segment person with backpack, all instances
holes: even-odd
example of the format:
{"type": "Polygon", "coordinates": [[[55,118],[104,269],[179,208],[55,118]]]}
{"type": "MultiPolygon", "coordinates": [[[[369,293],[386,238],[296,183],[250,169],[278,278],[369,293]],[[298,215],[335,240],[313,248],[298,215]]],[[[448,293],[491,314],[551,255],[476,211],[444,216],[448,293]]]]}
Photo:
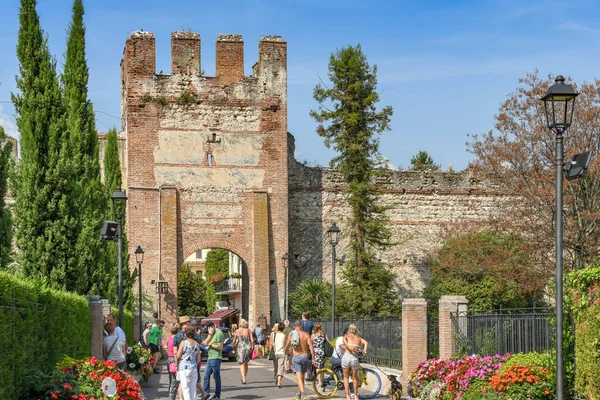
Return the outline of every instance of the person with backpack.
{"type": "Polygon", "coordinates": [[[302,331],[306,332],[310,337],[313,333],[314,328],[314,324],[310,319],[310,311],[306,311],[302,313],[302,318],[301,323],[302,331]]]}

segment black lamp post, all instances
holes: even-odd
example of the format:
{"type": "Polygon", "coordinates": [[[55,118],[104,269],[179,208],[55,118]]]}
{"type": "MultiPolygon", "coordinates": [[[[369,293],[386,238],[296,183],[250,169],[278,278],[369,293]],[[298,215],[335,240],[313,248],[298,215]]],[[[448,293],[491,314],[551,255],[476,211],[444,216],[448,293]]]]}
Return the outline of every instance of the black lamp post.
{"type": "Polygon", "coordinates": [[[122,249],[123,245],[122,230],[122,221],[126,213],[126,206],[127,198],[126,194],[122,191],[120,185],[111,197],[113,208],[113,212],[118,223],[117,227],[118,247],[118,296],[119,318],[119,326],[123,326],[123,285],[122,280],[123,270],[122,249]]]}
{"type": "Polygon", "coordinates": [[[139,244],[135,252],[136,261],[138,265],[138,275],[137,273],[139,288],[139,322],[140,342],[142,343],[143,324],[142,319],[143,314],[142,309],[142,267],[144,255],[144,251],[139,244]]]}
{"type": "Polygon", "coordinates": [[[335,271],[336,255],[335,248],[339,241],[339,236],[341,231],[339,227],[334,223],[329,227],[328,232],[329,241],[332,247],[332,310],[332,318],[331,337],[335,337],[335,275],[335,271]]]}
{"type": "Polygon", "coordinates": [[[288,274],[288,265],[289,257],[287,251],[282,257],[282,262],[284,270],[284,319],[287,320],[288,318],[288,300],[287,296],[288,274]]]}
{"type": "Polygon", "coordinates": [[[544,103],[547,125],[556,135],[555,155],[556,159],[556,208],[555,212],[556,218],[556,363],[557,372],[556,381],[557,387],[556,391],[558,400],[563,400],[564,396],[563,378],[564,374],[563,359],[563,277],[562,273],[563,261],[563,146],[564,134],[571,124],[574,112],[575,99],[578,94],[570,84],[565,84],[564,76],[558,75],[555,80],[555,84],[549,87],[546,95],[541,99],[544,103]]]}

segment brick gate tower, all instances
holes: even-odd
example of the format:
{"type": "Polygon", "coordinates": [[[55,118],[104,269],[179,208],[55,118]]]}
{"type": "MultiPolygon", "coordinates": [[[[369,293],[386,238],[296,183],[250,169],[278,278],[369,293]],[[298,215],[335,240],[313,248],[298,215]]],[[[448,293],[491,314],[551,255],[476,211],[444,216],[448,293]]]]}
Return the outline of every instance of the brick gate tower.
{"type": "Polygon", "coordinates": [[[157,74],[155,68],[155,36],[148,32],[135,32],[127,39],[121,64],[122,80],[122,129],[126,137],[126,172],[124,183],[128,197],[127,228],[130,255],[139,244],[146,250],[143,268],[144,296],[154,299],[153,309],[160,310],[163,319],[173,323],[177,315],[177,272],[185,257],[202,248],[224,248],[235,253],[245,261],[247,269],[243,275],[248,289],[248,319],[253,324],[263,315],[273,320],[282,318],[284,272],[280,260],[288,248],[288,153],[287,130],[287,44],[278,36],[262,37],[259,43],[259,58],[250,76],[244,76],[244,44],[240,35],[219,35],[216,44],[216,77],[202,76],[199,33],[173,31],[171,39],[171,74],[157,74]],[[158,281],[168,282],[168,292],[162,295],[156,294],[155,288],[158,281]]]}

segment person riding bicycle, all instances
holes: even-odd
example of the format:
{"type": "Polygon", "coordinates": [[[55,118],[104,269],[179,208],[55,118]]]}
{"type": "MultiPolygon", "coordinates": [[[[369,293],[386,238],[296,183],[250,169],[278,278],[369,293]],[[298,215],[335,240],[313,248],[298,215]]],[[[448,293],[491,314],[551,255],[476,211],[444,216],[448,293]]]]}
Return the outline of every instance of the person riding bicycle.
{"type": "Polygon", "coordinates": [[[368,342],[359,336],[357,328],[354,324],[350,324],[347,333],[343,338],[343,342],[346,348],[342,357],[342,361],[343,377],[347,400],[354,400],[355,396],[358,392],[358,385],[354,384],[354,394],[352,394],[350,390],[349,379],[350,371],[352,371],[353,382],[358,382],[359,357],[365,357],[367,352],[368,342]]]}

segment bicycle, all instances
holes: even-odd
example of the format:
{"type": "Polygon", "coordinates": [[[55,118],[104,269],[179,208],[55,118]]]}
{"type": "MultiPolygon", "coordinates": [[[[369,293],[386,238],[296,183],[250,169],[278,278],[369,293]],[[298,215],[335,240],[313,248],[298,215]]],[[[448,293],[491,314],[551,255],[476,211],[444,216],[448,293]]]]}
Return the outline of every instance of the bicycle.
{"type": "MultiPolygon", "coordinates": [[[[316,372],[317,376],[323,372],[323,382],[321,386],[316,378],[313,382],[313,389],[316,395],[322,399],[327,399],[331,398],[336,394],[338,390],[344,390],[343,373],[341,366],[333,366],[333,369],[327,368],[321,368],[316,372]],[[331,390],[329,393],[327,389],[331,390]]],[[[382,386],[382,381],[380,376],[375,370],[361,365],[358,372],[358,386],[360,389],[358,395],[358,399],[372,399],[378,395],[382,386]]],[[[351,392],[356,393],[353,386],[352,377],[350,377],[350,388],[351,392]]]]}

